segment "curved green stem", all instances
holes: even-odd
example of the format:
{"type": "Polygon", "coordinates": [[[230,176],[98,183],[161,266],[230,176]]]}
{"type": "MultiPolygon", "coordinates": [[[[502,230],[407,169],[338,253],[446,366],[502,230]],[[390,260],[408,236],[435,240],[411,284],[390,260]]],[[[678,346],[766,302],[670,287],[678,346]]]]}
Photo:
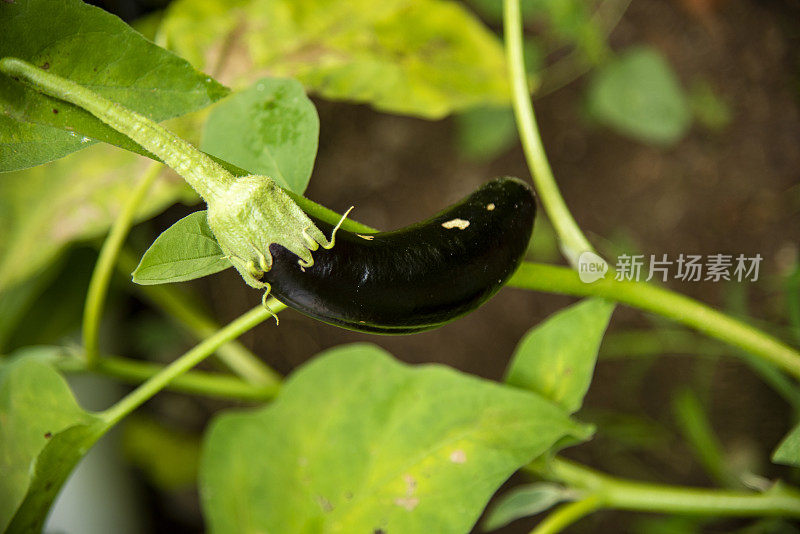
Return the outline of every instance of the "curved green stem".
{"type": "Polygon", "coordinates": [[[600,498],[596,495],[590,495],[583,499],[563,505],[550,514],[532,530],[530,534],[555,534],[562,531],[563,529],[600,508],[601,502],[600,498]]]}
{"type": "MultiPolygon", "coordinates": [[[[202,339],[211,335],[221,326],[200,310],[197,303],[192,302],[184,292],[171,285],[155,285],[153,286],[136,286],[137,291],[153,304],[186,328],[195,338],[202,339]]],[[[232,341],[220,347],[215,353],[220,361],[235,373],[251,384],[269,388],[277,387],[281,381],[281,376],[239,342],[232,341]]],[[[126,249],[122,249],[119,254],[118,269],[128,278],[137,265],[137,261],[133,253],[126,249]]]]}
{"type": "Polygon", "coordinates": [[[692,451],[697,461],[716,484],[723,487],[734,489],[742,489],[744,485],[727,462],[723,448],[716,435],[702,403],[696,394],[688,388],[684,388],[672,396],[672,409],[676,423],[687,444],[692,451]]]}
{"type": "Polygon", "coordinates": [[[522,25],[518,0],[504,0],[504,29],[506,53],[512,87],[512,102],[518,128],[524,151],[536,190],[561,242],[562,251],[572,265],[576,265],[578,258],[582,252],[594,250],[578,226],[562,198],[546,156],[537,125],[531,101],[524,64],[522,38],[522,25]]]}
{"type": "Polygon", "coordinates": [[[234,176],[204,153],[163,127],[141,115],[103,97],[76,83],[48,72],[19,59],[8,57],[0,60],[0,71],[12,77],[23,80],[33,87],[36,91],[81,107],[112,128],[124,134],[148,151],[155,155],[184,178],[204,199],[219,197],[235,180],[234,176]]]}
{"type": "Polygon", "coordinates": [[[574,462],[557,457],[545,468],[532,468],[545,478],[562,482],[573,488],[589,491],[600,499],[599,507],[633,511],[641,511],[661,513],[741,517],[754,516],[800,517],[800,492],[793,488],[779,484],[764,492],[729,491],[667,485],[630,481],[609,476],[574,462]]]}
{"type": "Polygon", "coordinates": [[[589,284],[581,282],[576,272],[568,268],[524,262],[508,284],[526,289],[577,296],[592,296],[605,298],[669,318],[729,344],[740,348],[787,371],[795,377],[800,379],[800,352],[764,332],[726,315],[690,298],[671,291],[642,282],[618,281],[611,278],[605,278],[589,284]]]}
{"type": "MultiPolygon", "coordinates": [[[[177,378],[185,373],[198,364],[224,344],[236,338],[262,322],[272,317],[271,313],[261,305],[247,312],[205,339],[141,385],[124,398],[101,414],[108,427],[112,426],[145,402],[177,378]]],[[[270,299],[269,304],[272,310],[283,309],[283,305],[274,299],[270,299]]]]}
{"type": "Polygon", "coordinates": [[[87,363],[90,368],[97,364],[99,352],[99,325],[110,280],[118,254],[130,229],[138,209],[146,194],[160,173],[162,165],[154,162],[145,172],[121,211],[103,244],[88,287],[83,316],[82,333],[87,363]]]}
{"type": "MultiPolygon", "coordinates": [[[[252,384],[234,376],[201,371],[190,371],[185,374],[177,377],[164,388],[173,391],[231,400],[248,401],[266,401],[272,399],[278,391],[279,383],[270,386],[252,384]]],[[[161,372],[165,366],[152,362],[140,361],[114,356],[102,356],[93,369],[89,369],[84,358],[79,355],[72,359],[58,360],[56,364],[60,370],[66,373],[74,373],[93,372],[112,377],[131,384],[138,385],[161,372]]]]}

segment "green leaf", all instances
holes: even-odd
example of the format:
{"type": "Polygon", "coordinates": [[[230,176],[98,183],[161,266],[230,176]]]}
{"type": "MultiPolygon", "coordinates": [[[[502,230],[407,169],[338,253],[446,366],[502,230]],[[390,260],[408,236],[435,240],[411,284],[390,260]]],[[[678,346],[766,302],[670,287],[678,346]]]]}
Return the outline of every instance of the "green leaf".
{"type": "Polygon", "coordinates": [[[800,423],[791,430],[791,431],[781,442],[772,454],[771,462],[796,467],[800,467],[800,423]]]}
{"type": "Polygon", "coordinates": [[[674,144],[686,134],[691,124],[691,111],[686,98],[675,75],[662,55],[652,48],[638,47],[628,50],[595,72],[589,88],[588,99],[590,113],[600,122],[624,134],[644,142],[666,146],[674,144]]]}
{"type": "Polygon", "coordinates": [[[579,409],[590,384],[600,344],[614,308],[613,303],[599,299],[587,299],[555,314],[529,331],[522,339],[511,361],[505,381],[509,384],[536,392],[557,403],[571,413],[579,409]]]}
{"type": "Polygon", "coordinates": [[[6,310],[2,308],[4,297],[8,295],[14,295],[19,287],[25,288],[31,283],[43,282],[41,288],[27,297],[32,299],[23,308],[9,311],[17,316],[10,321],[12,329],[4,340],[2,329],[4,320],[0,320],[0,354],[31,345],[58,344],[79,330],[88,286],[97,255],[96,249],[88,247],[77,247],[64,255],[64,259],[56,262],[49,268],[8,291],[0,294],[0,308],[5,316],[6,310]],[[65,278],[69,278],[69,283],[64,283],[65,278]]]}
{"type": "Polygon", "coordinates": [[[40,532],[49,508],[61,486],[77,462],[106,429],[102,420],[86,412],[79,407],[64,379],[48,365],[36,353],[26,357],[21,357],[0,366],[0,473],[0,529],[9,534],[20,532],[40,532]]]}
{"type": "Polygon", "coordinates": [[[440,118],[454,111],[482,105],[507,105],[510,99],[503,49],[499,40],[463,6],[451,0],[411,0],[331,2],[327,0],[236,0],[179,0],[170,6],[162,30],[169,47],[201,68],[222,63],[221,78],[235,86],[246,85],[266,74],[297,78],[310,90],[326,98],[369,103],[380,110],[429,118],[440,118]],[[221,61],[219,56],[227,50],[236,51],[235,61],[221,61]]]}
{"type": "MultiPolygon", "coordinates": [[[[3,311],[0,315],[0,353],[8,351],[9,340],[16,335],[17,328],[25,314],[30,310],[44,290],[58,272],[60,265],[55,262],[50,268],[43,271],[36,278],[29,278],[23,282],[17,284],[5,291],[0,291],[0,307],[3,311]]],[[[2,220],[2,213],[0,213],[0,220],[2,220]]],[[[0,206],[3,202],[0,198],[0,206]]]]}
{"type": "Polygon", "coordinates": [[[201,149],[206,152],[238,166],[252,173],[271,177],[281,186],[299,194],[303,193],[308,185],[317,151],[319,131],[319,121],[315,107],[307,97],[301,83],[291,79],[265,78],[258,81],[248,89],[231,95],[214,107],[207,121],[201,149]]]}
{"type": "MultiPolygon", "coordinates": [[[[205,107],[226,94],[227,90],[217,82],[192,68],[188,62],[153,44],[113,15],[77,0],[21,0],[0,3],[0,57],[18,57],[85,86],[110,99],[159,121],[205,107]]],[[[140,147],[79,108],[42,95],[5,76],[0,75],[0,172],[21,169],[56,159],[91,144],[91,140],[105,141],[141,153],[140,147]]]]}
{"type": "MultiPolygon", "coordinates": [[[[573,45],[588,59],[593,63],[607,52],[604,32],[599,21],[603,18],[598,16],[603,11],[603,1],[571,0],[520,0],[520,12],[527,26],[533,26],[540,28],[543,24],[547,27],[535,37],[548,45],[551,49],[559,44],[573,45]]],[[[488,20],[496,24],[502,24],[503,12],[503,2],[499,0],[467,0],[477,11],[488,20]]]]}
{"type": "Polygon", "coordinates": [[[565,487],[550,483],[536,483],[517,487],[504,494],[490,510],[483,523],[483,529],[487,531],[498,529],[520,518],[532,516],[544,511],[561,502],[572,499],[572,495],[565,487]]]}
{"type": "MultiPolygon", "coordinates": [[[[98,145],[47,165],[6,174],[0,177],[0,285],[0,296],[12,286],[41,271],[53,263],[60,252],[71,242],[103,235],[121,210],[140,177],[152,162],[144,158],[106,146],[98,145]]],[[[181,197],[188,200],[197,198],[183,181],[173,174],[165,174],[152,188],[137,212],[136,220],[140,221],[158,213],[181,197]]]]}
{"type": "Polygon", "coordinates": [[[511,147],[517,139],[516,125],[513,111],[507,107],[482,107],[468,110],[456,116],[457,147],[464,157],[477,161],[488,161],[496,157],[511,147]]]}
{"type": "Polygon", "coordinates": [[[231,267],[231,264],[218,244],[207,222],[206,210],[195,212],[181,219],[159,235],[143,256],[133,275],[133,281],[138,284],[149,285],[186,281],[210,275],[231,267]]]}
{"type": "Polygon", "coordinates": [[[211,424],[201,456],[200,479],[201,494],[210,533],[255,532],[329,533],[386,532],[447,534],[468,532],[495,490],[516,470],[538,456],[566,434],[586,439],[588,428],[571,421],[560,408],[537,395],[459,373],[451,369],[434,365],[411,367],[400,363],[376,346],[355,343],[325,352],[291,376],[272,405],[259,410],[222,415],[211,424]]]}

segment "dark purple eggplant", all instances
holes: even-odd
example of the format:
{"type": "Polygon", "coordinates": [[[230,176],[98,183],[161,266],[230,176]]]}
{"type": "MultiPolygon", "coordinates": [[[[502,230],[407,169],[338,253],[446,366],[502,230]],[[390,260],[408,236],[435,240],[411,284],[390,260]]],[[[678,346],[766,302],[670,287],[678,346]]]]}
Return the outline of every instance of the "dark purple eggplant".
{"type": "MultiPolygon", "coordinates": [[[[286,305],[323,322],[353,330],[383,334],[406,334],[436,328],[474,310],[496,293],[518,267],[529,244],[535,216],[535,199],[530,186],[515,178],[501,178],[489,182],[459,202],[424,221],[395,231],[361,234],[338,230],[334,248],[314,251],[314,265],[304,268],[298,262],[298,257],[280,245],[270,245],[274,264],[260,281],[271,284],[271,294],[286,305]]],[[[326,235],[333,227],[324,221],[312,219],[326,235]]]]}

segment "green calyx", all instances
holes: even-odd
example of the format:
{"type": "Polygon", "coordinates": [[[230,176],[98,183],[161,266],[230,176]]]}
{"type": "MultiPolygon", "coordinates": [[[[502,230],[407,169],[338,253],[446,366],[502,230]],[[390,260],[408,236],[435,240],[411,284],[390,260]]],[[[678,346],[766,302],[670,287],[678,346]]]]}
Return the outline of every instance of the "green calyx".
{"type": "Polygon", "coordinates": [[[300,265],[306,267],[313,265],[312,252],[320,247],[331,248],[334,243],[334,234],[329,240],[298,205],[271,178],[264,176],[235,177],[203,152],[146,117],[109,100],[78,84],[43,70],[17,58],[2,58],[0,62],[0,72],[25,83],[40,93],[68,102],[87,111],[103,122],[131,139],[153,154],[183,177],[208,204],[208,223],[222,249],[248,284],[257,288],[269,287],[260,280],[273,264],[269,248],[273,244],[281,245],[298,256],[300,265]]]}
{"type": "Polygon", "coordinates": [[[208,223],[223,250],[247,283],[253,287],[262,288],[268,285],[260,279],[272,267],[272,257],[268,247],[272,244],[279,244],[298,256],[300,265],[309,268],[314,262],[311,252],[320,247],[331,248],[334,243],[334,234],[329,240],[308,217],[270,177],[252,175],[238,178],[226,191],[212,201],[208,201],[208,223]]]}

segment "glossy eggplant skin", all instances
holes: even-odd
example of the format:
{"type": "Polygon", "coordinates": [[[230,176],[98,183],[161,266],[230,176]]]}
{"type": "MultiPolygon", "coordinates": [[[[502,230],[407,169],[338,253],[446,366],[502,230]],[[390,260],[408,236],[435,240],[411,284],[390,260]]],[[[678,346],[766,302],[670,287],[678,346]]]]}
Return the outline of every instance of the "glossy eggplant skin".
{"type": "MultiPolygon", "coordinates": [[[[459,202],[424,221],[398,230],[371,234],[359,234],[338,230],[334,247],[329,250],[320,249],[314,252],[314,266],[302,269],[296,256],[281,246],[273,244],[270,248],[273,258],[272,268],[261,279],[271,285],[271,294],[286,305],[323,322],[358,331],[385,334],[407,334],[436,328],[474,310],[498,291],[518,267],[528,246],[532,231],[536,207],[533,192],[527,184],[515,178],[500,178],[487,183],[459,202]]],[[[315,219],[315,223],[326,234],[332,230],[332,225],[315,219]]]]}

